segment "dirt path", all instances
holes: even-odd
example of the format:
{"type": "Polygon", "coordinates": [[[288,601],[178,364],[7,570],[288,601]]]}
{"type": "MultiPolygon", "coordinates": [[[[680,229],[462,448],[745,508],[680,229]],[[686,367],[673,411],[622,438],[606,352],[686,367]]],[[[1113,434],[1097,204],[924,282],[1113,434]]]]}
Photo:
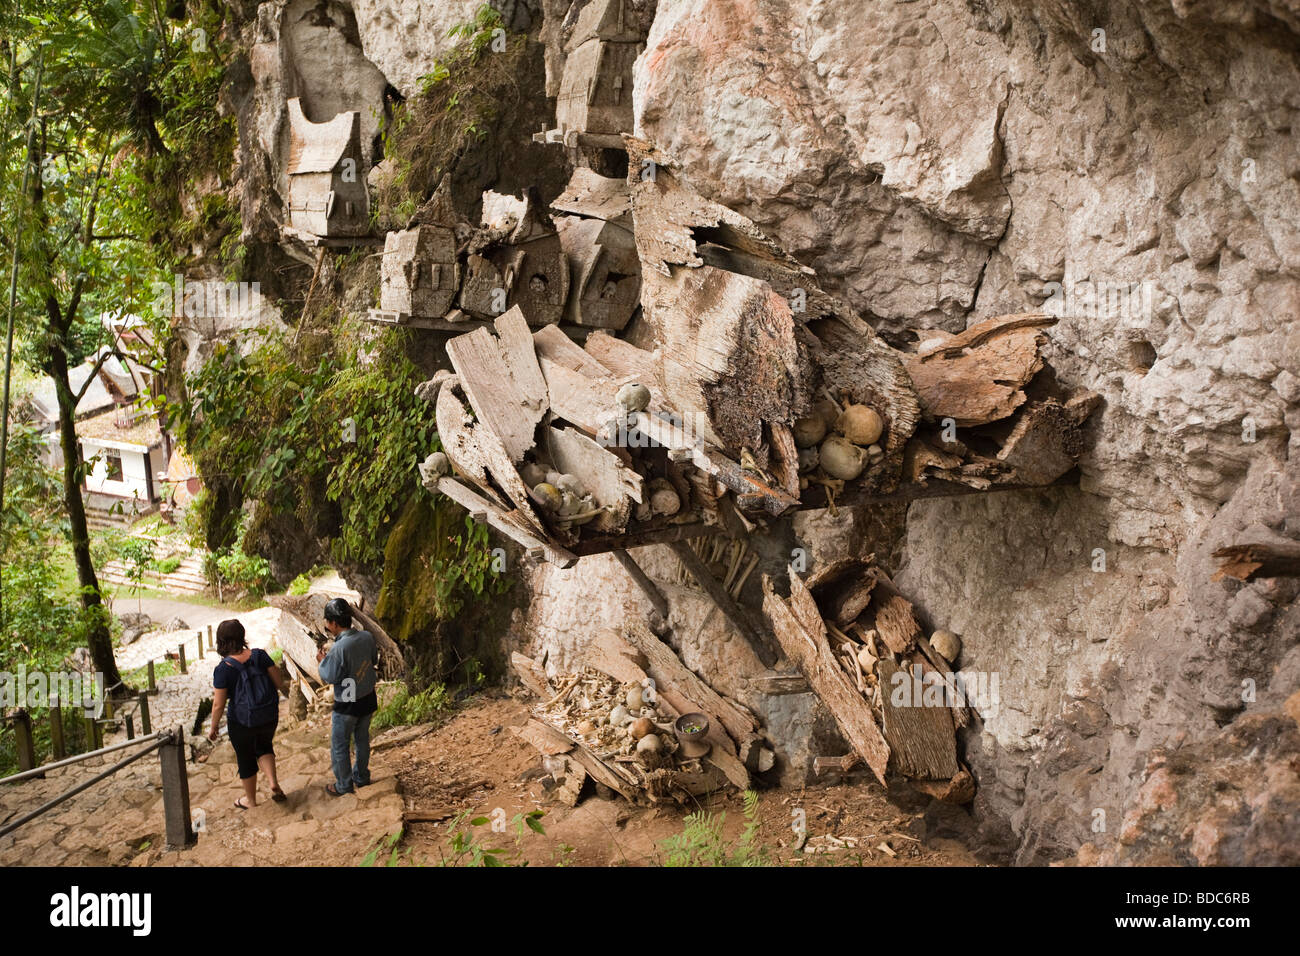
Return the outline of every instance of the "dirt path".
{"type": "MultiPolygon", "coordinates": [[[[282,708],[281,727],[275,741],[280,782],[289,799],[284,804],[271,803],[264,781],[259,780],[259,805],[249,810],[235,810],[233,801],[241,793],[233,749],[223,737],[206,761],[187,764],[192,813],[198,835],[197,844],[187,850],[167,852],[163,845],[163,801],[158,758],[150,755],[0,840],[0,866],[49,865],[216,866],[261,865],[356,866],[379,838],[401,828],[402,801],[393,769],[380,754],[371,762],[373,784],[354,794],[331,798],[322,787],[333,778],[328,767],[328,710],[317,711],[293,727],[282,708]]],[[[44,780],[33,780],[0,789],[0,822],[11,819],[77,784],[121,757],[116,754],[50,772],[44,780]]]]}
{"type": "MultiPolygon", "coordinates": [[[[517,850],[532,866],[565,864],[591,866],[662,865],[666,856],[663,841],[682,832],[688,809],[675,806],[637,807],[620,798],[604,799],[590,794],[572,809],[551,799],[541,784],[541,757],[507,729],[525,723],[528,706],[510,697],[482,695],[472,701],[432,733],[385,754],[401,785],[408,813],[434,816],[468,810],[489,818],[543,810],[544,837],[528,832],[517,842],[514,833],[496,834],[487,825],[470,829],[488,845],[517,850]]],[[[960,845],[947,841],[921,842],[920,812],[907,812],[888,802],[878,784],[812,786],[798,791],[766,790],[759,794],[757,843],[767,846],[771,863],[788,865],[976,865],[978,861],[960,845]],[[792,826],[797,808],[804,812],[809,840],[813,852],[797,852],[792,826]],[[836,847],[830,838],[857,843],[856,847],[836,847]]],[[[434,864],[450,854],[450,820],[409,823],[403,844],[412,863],[434,864]]],[[[725,814],[724,839],[736,840],[744,827],[742,796],[736,793],[698,808],[725,814]]]]}

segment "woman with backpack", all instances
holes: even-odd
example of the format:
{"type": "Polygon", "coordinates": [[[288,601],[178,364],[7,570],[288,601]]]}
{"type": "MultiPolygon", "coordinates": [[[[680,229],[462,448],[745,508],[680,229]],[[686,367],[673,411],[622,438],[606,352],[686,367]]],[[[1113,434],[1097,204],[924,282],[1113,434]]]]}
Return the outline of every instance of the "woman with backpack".
{"type": "Polygon", "coordinates": [[[248,809],[257,806],[257,774],[259,767],[268,777],[273,802],[284,802],[287,798],[278,784],[273,746],[273,738],[278,722],[279,694],[288,694],[285,680],[265,650],[248,648],[243,624],[232,619],[221,622],[216,631],[217,652],[223,657],[213,672],[214,691],[210,739],[216,741],[223,707],[225,711],[228,733],[238,761],[238,774],[245,794],[234,802],[237,809],[248,809]]]}

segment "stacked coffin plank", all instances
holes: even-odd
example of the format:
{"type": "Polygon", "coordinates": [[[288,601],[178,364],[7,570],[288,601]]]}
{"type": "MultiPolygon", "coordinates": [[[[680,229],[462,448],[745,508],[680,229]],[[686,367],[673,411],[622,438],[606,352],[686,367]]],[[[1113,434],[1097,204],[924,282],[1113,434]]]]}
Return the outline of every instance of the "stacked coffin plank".
{"type": "Polygon", "coordinates": [[[577,804],[587,778],[633,801],[653,803],[669,799],[686,803],[703,794],[727,788],[749,789],[751,770],[761,772],[771,768],[775,756],[758,733],[758,724],[745,708],[717,693],[683,664],[671,648],[635,620],[622,633],[606,630],[585,650],[583,670],[549,679],[539,663],[517,652],[511,661],[522,684],[539,700],[528,723],[511,731],[538,749],[557,785],[556,796],[570,805],[577,804]],[[675,739],[672,723],[679,716],[699,713],[708,717],[708,753],[701,757],[686,757],[675,739]],[[657,739],[653,750],[636,747],[646,731],[657,739]],[[642,705],[626,715],[629,694],[642,705]],[[650,722],[635,730],[632,723],[639,716],[650,722]]]}
{"type": "Polygon", "coordinates": [[[973,780],[957,759],[955,731],[978,716],[948,662],[925,636],[908,601],[872,559],[845,558],[825,565],[804,581],[791,569],[789,598],[780,597],[770,577],[764,579],[764,610],[785,655],[793,661],[832,714],[853,753],[835,762],[845,771],[862,760],[883,786],[889,771],[897,772],[934,796],[960,803],[973,797],[973,780]]]}
{"type": "Polygon", "coordinates": [[[554,208],[570,214],[563,235],[587,237],[569,245],[579,287],[569,310],[590,327],[602,324],[601,296],[626,316],[634,289],[644,315],[637,345],[599,328],[580,346],[554,324],[542,324],[520,304],[486,326],[450,340],[446,349],[455,374],[441,373],[420,392],[435,404],[445,456],[421,468],[427,484],[450,496],[538,555],[566,566],[584,554],[682,538],[713,528],[736,538],[793,509],[1050,484],[1072,469],[1082,446],[1080,427],[1098,402],[1095,394],[1061,394],[1041,357],[1051,316],[1028,314],[993,317],[956,336],[933,331],[914,355],[895,351],[747,219],[688,190],[652,146],[627,139],[632,168],[655,170],[627,184],[580,170],[554,208]],[[648,390],[648,402],[627,399],[632,384],[648,390]]]}

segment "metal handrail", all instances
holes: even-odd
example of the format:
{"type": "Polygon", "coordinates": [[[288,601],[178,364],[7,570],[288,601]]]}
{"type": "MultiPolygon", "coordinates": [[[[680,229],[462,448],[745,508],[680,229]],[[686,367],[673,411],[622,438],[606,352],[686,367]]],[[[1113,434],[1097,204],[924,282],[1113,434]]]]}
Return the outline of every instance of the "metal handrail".
{"type": "Polygon", "coordinates": [[[49,770],[67,766],[97,756],[124,749],[133,746],[144,744],[152,740],[170,736],[171,731],[160,731],[152,735],[136,738],[77,755],[8,776],[0,778],[0,784],[12,783],[38,776],[49,770]]]}
{"type": "Polygon", "coordinates": [[[56,797],[13,822],[0,827],[0,837],[4,836],[104,779],[172,741],[174,732],[160,732],[151,744],[137,753],[132,754],[88,780],[56,797]]]}

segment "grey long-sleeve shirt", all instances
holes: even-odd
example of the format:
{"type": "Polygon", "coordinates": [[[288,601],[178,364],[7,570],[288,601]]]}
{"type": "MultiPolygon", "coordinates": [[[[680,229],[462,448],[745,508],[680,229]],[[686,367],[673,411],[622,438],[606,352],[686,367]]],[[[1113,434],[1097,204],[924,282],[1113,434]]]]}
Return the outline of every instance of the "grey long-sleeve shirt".
{"type": "MultiPolygon", "coordinates": [[[[374,694],[377,677],[378,651],[377,643],[370,631],[349,628],[339,634],[332,648],[317,667],[322,681],[334,685],[335,710],[344,713],[353,713],[353,705],[370,703],[366,700],[374,694]]],[[[363,707],[358,713],[370,713],[375,707],[363,707]]]]}

